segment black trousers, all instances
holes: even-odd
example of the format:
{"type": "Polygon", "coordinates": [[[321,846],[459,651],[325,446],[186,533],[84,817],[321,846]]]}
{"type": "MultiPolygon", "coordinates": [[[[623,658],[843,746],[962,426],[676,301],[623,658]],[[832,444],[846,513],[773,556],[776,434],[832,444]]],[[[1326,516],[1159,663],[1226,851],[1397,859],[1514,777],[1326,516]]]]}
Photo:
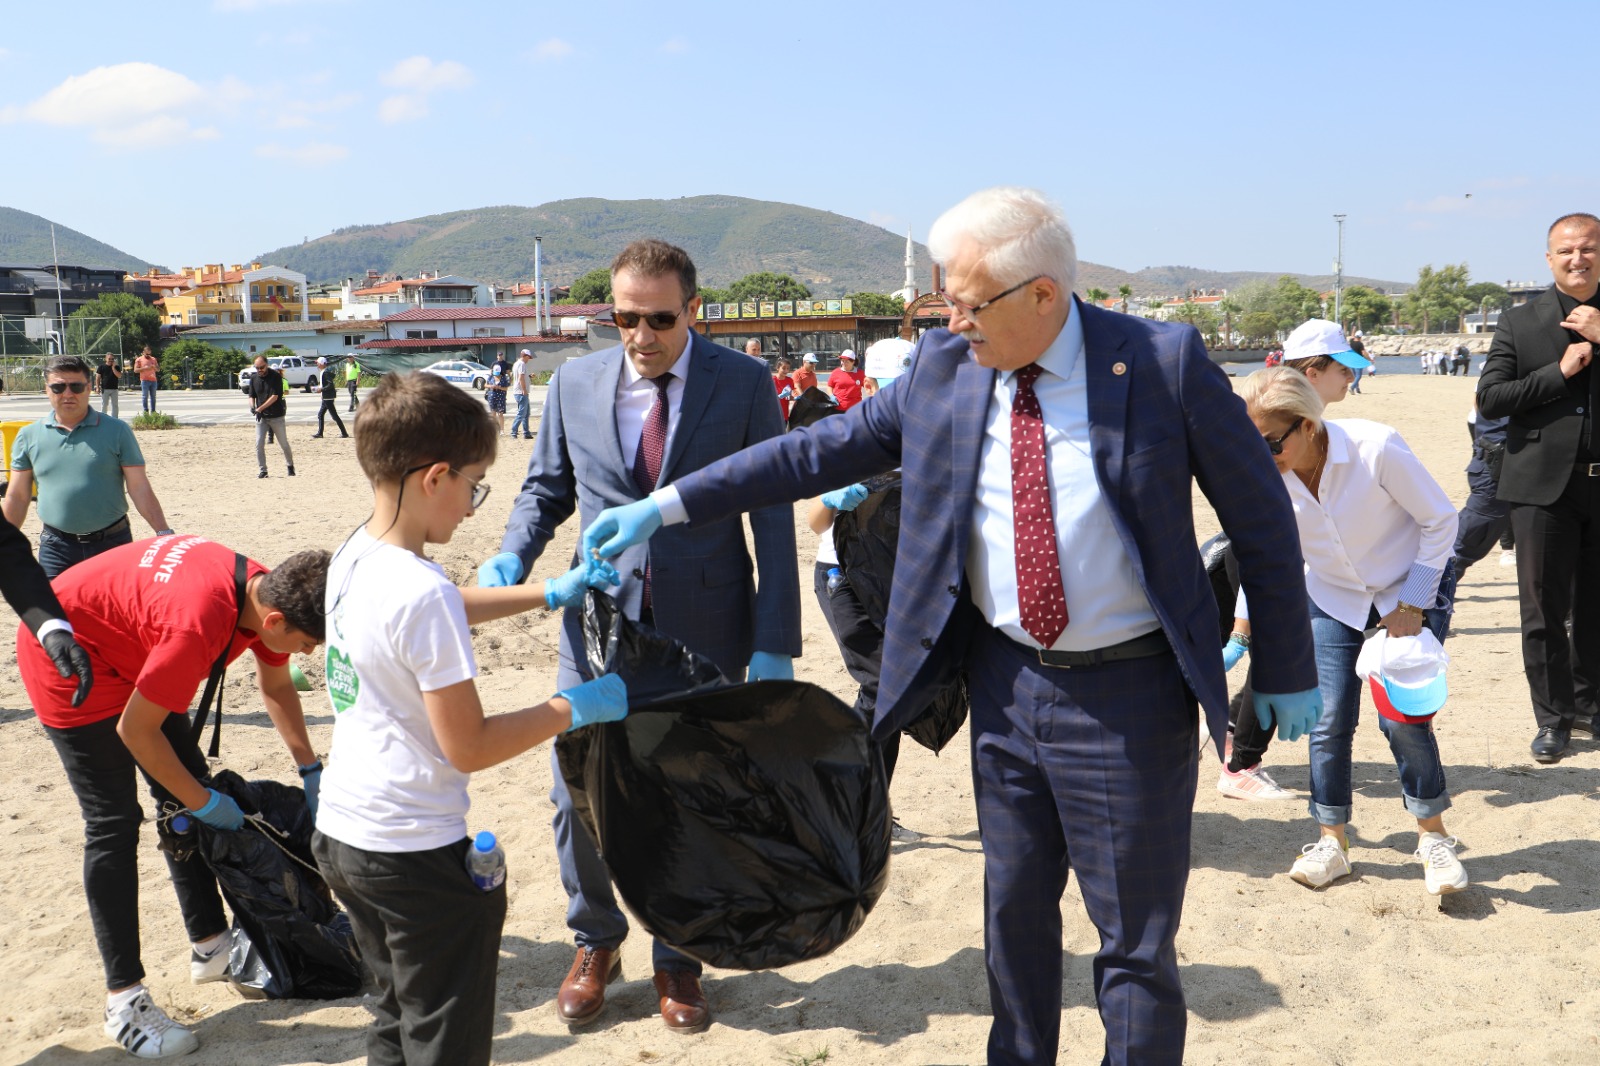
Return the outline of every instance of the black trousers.
{"type": "Polygon", "coordinates": [[[415,852],[376,852],[355,848],[316,831],[311,846],[323,876],[349,914],[361,954],[377,983],[380,995],[368,1001],[375,1016],[368,1034],[368,1066],[487,1066],[491,1059],[499,949],[507,904],[506,886],[484,893],[464,870],[468,839],[435,849],[415,852]]]}
{"type": "MultiPolygon", "coordinates": [[[[136,762],[116,732],[117,716],[87,725],[64,729],[45,727],[65,769],[85,822],[83,879],[96,942],[102,958],[108,989],[121,989],[140,982],[145,975],[140,956],[137,858],[140,826],[144,816],[137,797],[136,762]]],[[[197,853],[182,862],[165,855],[190,942],[200,942],[227,930],[228,925],[214,876],[197,853]]],[[[184,714],[168,714],[161,730],[186,768],[199,779],[209,776],[207,762],[189,733],[189,720],[184,714]]],[[[157,804],[168,802],[183,805],[145,774],[157,804]]]]}
{"type": "Polygon", "coordinates": [[[1594,715],[1600,690],[1600,479],[1574,473],[1560,497],[1549,506],[1513,505],[1510,520],[1515,537],[1522,624],[1523,660],[1537,727],[1570,728],[1576,715],[1594,715]],[[1570,615],[1570,636],[1566,623],[1570,615]]]}
{"type": "Polygon", "coordinates": [[[347,380],[347,385],[349,396],[349,405],[348,410],[353,413],[357,408],[359,402],[357,396],[358,384],[358,380],[347,380]]]}
{"type": "Polygon", "coordinates": [[[348,436],[348,432],[337,411],[335,398],[324,396],[318,414],[318,427],[317,432],[319,436],[324,432],[325,417],[331,416],[342,436],[348,436]]]}
{"type": "MultiPolygon", "coordinates": [[[[859,687],[855,705],[871,723],[874,716],[879,683],[884,635],[869,619],[857,596],[847,583],[831,595],[827,588],[829,564],[819,562],[815,565],[814,588],[820,607],[838,646],[847,671],[859,687]]],[[[900,736],[898,732],[879,744],[888,781],[892,782],[900,747],[900,736]]]]}
{"type": "Polygon", "coordinates": [[[1262,729],[1254,709],[1253,696],[1253,662],[1248,664],[1244,683],[1231,699],[1229,719],[1233,738],[1232,750],[1226,767],[1234,773],[1255,766],[1261,762],[1272,740],[1274,724],[1262,729]]]}

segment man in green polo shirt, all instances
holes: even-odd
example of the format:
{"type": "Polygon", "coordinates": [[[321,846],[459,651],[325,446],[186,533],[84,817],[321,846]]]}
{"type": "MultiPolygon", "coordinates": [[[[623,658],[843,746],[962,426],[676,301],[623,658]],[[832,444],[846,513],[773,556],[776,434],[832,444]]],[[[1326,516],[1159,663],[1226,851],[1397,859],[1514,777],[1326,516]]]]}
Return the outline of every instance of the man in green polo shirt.
{"type": "Polygon", "coordinates": [[[19,528],[27,515],[34,480],[38,481],[40,519],[43,526],[37,558],[52,579],[76,563],[133,540],[127,511],[129,498],[157,535],[170,534],[163,510],[148,479],[143,454],[128,424],[92,411],[89,398],[90,366],[78,356],[55,356],[45,364],[46,393],[53,415],[21,429],[12,448],[12,479],[0,510],[8,523],[19,528]]]}

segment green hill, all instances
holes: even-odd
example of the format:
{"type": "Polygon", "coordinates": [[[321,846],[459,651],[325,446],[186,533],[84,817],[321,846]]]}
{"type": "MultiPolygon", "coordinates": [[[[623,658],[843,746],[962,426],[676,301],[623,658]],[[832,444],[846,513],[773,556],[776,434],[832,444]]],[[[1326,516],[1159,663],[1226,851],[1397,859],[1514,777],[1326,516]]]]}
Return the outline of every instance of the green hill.
{"type": "Polygon", "coordinates": [[[24,211],[0,206],[0,263],[14,264],[49,265],[58,254],[60,263],[81,266],[108,266],[141,273],[154,265],[57,223],[56,228],[56,253],[52,253],[50,220],[24,211]]]}
{"type": "MultiPolygon", "coordinates": [[[[810,208],[730,196],[710,195],[668,200],[615,201],[593,198],[556,201],[536,207],[499,206],[441,214],[396,223],[347,227],[311,241],[274,250],[252,258],[298,270],[321,282],[363,276],[368,269],[410,275],[429,270],[504,283],[532,280],[534,236],[541,236],[544,274],[554,284],[566,284],[589,270],[605,266],[628,241],[643,237],[660,237],[684,248],[694,257],[703,285],[724,286],[749,273],[765,270],[794,275],[820,295],[896,290],[903,282],[904,236],[858,220],[810,208]]],[[[918,246],[920,285],[927,286],[928,253],[918,246]]]]}

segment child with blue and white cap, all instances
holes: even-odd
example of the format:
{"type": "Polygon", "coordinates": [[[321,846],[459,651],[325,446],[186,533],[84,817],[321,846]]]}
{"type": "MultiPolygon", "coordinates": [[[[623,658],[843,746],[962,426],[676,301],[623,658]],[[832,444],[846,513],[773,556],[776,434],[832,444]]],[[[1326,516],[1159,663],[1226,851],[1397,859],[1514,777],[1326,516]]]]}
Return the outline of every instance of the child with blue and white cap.
{"type": "Polygon", "coordinates": [[[1353,350],[1344,332],[1336,323],[1321,319],[1311,319],[1297,327],[1285,342],[1283,364],[1305,375],[1326,405],[1344,400],[1355,378],[1355,371],[1371,369],[1372,364],[1369,359],[1353,350]]]}

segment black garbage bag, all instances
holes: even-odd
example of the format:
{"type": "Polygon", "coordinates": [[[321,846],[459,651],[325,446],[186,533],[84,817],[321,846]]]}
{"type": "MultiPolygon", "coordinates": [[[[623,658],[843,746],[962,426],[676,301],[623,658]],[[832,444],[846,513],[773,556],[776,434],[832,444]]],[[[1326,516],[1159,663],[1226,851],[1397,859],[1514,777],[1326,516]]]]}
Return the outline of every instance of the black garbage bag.
{"type": "Polygon", "coordinates": [[[810,386],[792,401],[786,428],[792,430],[808,426],[830,415],[842,413],[837,401],[816,386],[810,386]]]}
{"type": "Polygon", "coordinates": [[[1231,542],[1226,533],[1218,533],[1203,544],[1200,549],[1201,558],[1218,607],[1220,639],[1225,644],[1231,635],[1239,586],[1237,569],[1232,560],[1231,542]]]}
{"type": "Polygon", "coordinates": [[[651,692],[661,677],[659,648],[673,642],[624,617],[600,594],[592,593],[584,611],[591,670],[612,669],[629,682],[631,715],[625,720],[568,733],[557,739],[558,764],[577,810],[593,834],[622,899],[650,933],[683,952],[716,967],[750,970],[774,968],[826,955],[858,930],[886,886],[891,828],[885,771],[862,714],[808,682],[768,681],[738,685],[707,679],[698,657],[676,645],[683,672],[677,696],[651,692]],[[631,673],[642,665],[640,688],[631,673]]]}
{"type": "MultiPolygon", "coordinates": [[[[895,568],[899,536],[901,501],[901,473],[897,469],[863,482],[870,495],[853,510],[838,513],[833,526],[834,544],[841,568],[870,621],[881,630],[885,629],[895,568]]],[[[957,734],[968,716],[970,702],[965,677],[959,674],[938,692],[928,709],[903,728],[904,733],[936,754],[957,734]]]]}
{"type": "Polygon", "coordinates": [[[276,999],[333,999],[355,995],[366,979],[351,925],[318,872],[310,848],[313,821],[301,788],[266,780],[248,781],[228,769],[213,774],[210,786],[234,799],[249,818],[238,832],[217,831],[187,815],[189,832],[177,833],[172,822],[177,812],[165,812],[161,820],[162,846],[181,854],[184,847],[197,851],[213,872],[235,919],[229,978],[246,997],[276,999]]]}

